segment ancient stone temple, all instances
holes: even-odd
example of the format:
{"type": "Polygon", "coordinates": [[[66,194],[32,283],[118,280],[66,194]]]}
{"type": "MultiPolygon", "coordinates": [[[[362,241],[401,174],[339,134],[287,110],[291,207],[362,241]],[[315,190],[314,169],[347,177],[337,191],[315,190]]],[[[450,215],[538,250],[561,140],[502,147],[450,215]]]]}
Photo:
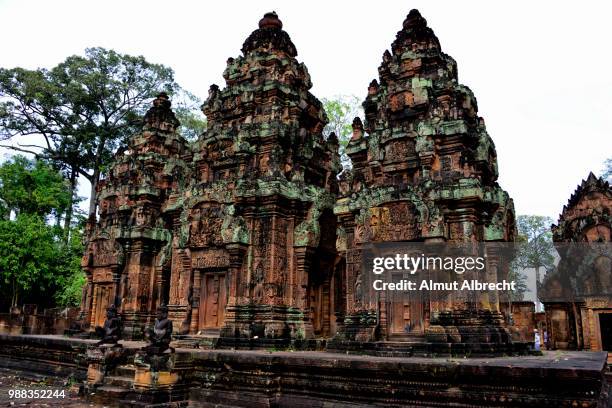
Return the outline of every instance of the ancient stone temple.
{"type": "MultiPolygon", "coordinates": [[[[166,95],[161,94],[145,117],[144,131],[131,139],[129,149],[119,154],[106,179],[99,186],[100,220],[91,226],[89,246],[83,264],[88,274],[88,290],[83,309],[91,328],[101,324],[107,305],[115,304],[125,320],[126,334],[139,339],[160,305],[166,304],[177,334],[219,336],[229,345],[258,340],[325,338],[366,341],[436,338],[446,344],[447,326],[503,327],[498,298],[484,295],[469,307],[410,294],[391,299],[375,299],[360,270],[365,243],[399,241],[444,242],[513,241],[514,219],[512,201],[497,184],[496,153],[470,89],[458,83],[455,61],[442,52],[437,38],[416,10],[409,14],[379,69],[380,81],[371,82],[364,105],[365,125],[356,117],[347,151],[354,167],[337,178],[340,168],[337,137],[322,138],[326,117],[321,104],[309,91],[312,85],[306,67],[297,61],[296,49],[275,13],[267,13],[244,43],[241,56],[229,59],[224,74],[226,88],[211,85],[203,110],[208,120],[208,130],[190,148],[176,132],[178,124],[166,95]]],[[[483,333],[485,343],[503,342],[504,330],[483,333]]]]}
{"type": "MultiPolygon", "coordinates": [[[[82,331],[77,336],[0,333],[0,374],[26,372],[28,386],[41,386],[30,373],[44,374],[44,385],[69,388],[70,407],[80,393],[88,406],[157,407],[508,407],[610,407],[605,352],[538,353],[525,359],[527,343],[513,340],[500,312],[500,298],[488,291],[465,299],[405,291],[373,294],[366,262],[370,248],[389,243],[416,244],[437,248],[439,244],[458,243],[470,250],[487,242],[486,279],[499,282],[508,271],[496,249],[515,238],[513,202],[497,183],[496,152],[470,90],[458,83],[456,62],[441,51],[439,41],[416,10],[411,11],[390,50],[384,53],[378,81],[371,82],[364,105],[365,119],[356,118],[347,152],[353,168],[341,172],[338,138],[321,134],[327,120],[321,102],[310,93],[311,81],[306,67],[297,60],[297,52],[276,13],[267,13],[243,45],[241,55],[227,60],[224,88],[213,84],[202,108],[208,120],[207,130],[193,143],[181,138],[168,95],[160,93],[143,119],[143,127],[116,156],[98,187],[98,215],[88,221],[86,250],[81,263],[88,276],[81,309],[82,331]]],[[[610,240],[610,186],[590,176],[572,199],[555,231],[556,239],[610,240]]],[[[570,303],[570,310],[580,310],[585,342],[594,340],[593,318],[605,323],[612,307],[599,296],[570,303]]],[[[76,323],[65,334],[79,332],[76,323]]],[[[38,403],[22,397],[16,403],[38,403]]]]}
{"type": "MultiPolygon", "coordinates": [[[[275,13],[267,13],[244,43],[241,56],[228,59],[223,90],[213,84],[203,108],[209,127],[191,147],[176,132],[178,125],[167,96],[161,93],[145,117],[144,131],[131,139],[128,151],[119,153],[105,180],[99,186],[99,221],[90,223],[89,244],[83,263],[89,280],[82,311],[91,328],[101,324],[107,305],[115,304],[125,320],[126,334],[139,339],[160,305],[166,305],[177,334],[217,336],[234,345],[246,340],[329,338],[368,341],[434,336],[446,343],[446,326],[464,325],[468,320],[480,327],[503,327],[498,299],[484,296],[467,310],[451,303],[440,304],[421,295],[397,299],[365,300],[370,289],[360,276],[364,243],[398,241],[443,242],[513,241],[514,219],[512,200],[497,184],[496,153],[470,89],[458,83],[456,62],[442,52],[436,36],[416,10],[411,12],[379,68],[380,80],[371,82],[364,105],[365,125],[355,117],[352,138],[347,149],[353,168],[340,174],[337,138],[332,134],[326,141],[321,134],[327,120],[321,104],[309,91],[312,85],[306,67],[296,59],[297,51],[275,13]]],[[[502,341],[486,337],[484,343],[502,341]]]]}
{"type": "MultiPolygon", "coordinates": [[[[379,70],[380,79],[371,81],[364,103],[365,123],[355,117],[352,138],[346,149],[354,167],[341,175],[340,192],[334,211],[339,220],[339,250],[346,263],[346,313],[344,320],[347,336],[356,340],[395,339],[423,337],[429,334],[446,334],[443,325],[460,326],[459,320],[470,319],[476,325],[502,326],[498,299],[481,299],[467,311],[459,306],[438,304],[419,295],[404,295],[397,299],[377,298],[363,282],[362,267],[364,246],[369,243],[397,241],[452,242],[513,241],[515,234],[513,202],[497,183],[497,167],[495,147],[485,128],[484,120],[478,116],[476,99],[470,89],[458,82],[456,61],[442,52],[438,39],[417,10],[411,10],[389,51],[385,51],[379,70]]],[[[495,256],[488,259],[495,263],[495,256]]]]}
{"type": "Polygon", "coordinates": [[[539,290],[539,297],[545,306],[547,327],[549,332],[551,347],[562,349],[612,350],[612,256],[611,243],[612,231],[612,189],[607,181],[590,173],[586,180],[582,181],[563,208],[557,224],[552,226],[553,238],[557,251],[561,258],[556,269],[547,275],[539,290]]]}
{"type": "Polygon", "coordinates": [[[323,139],[322,132],[327,120],[321,104],[309,91],[312,85],[307,68],[296,60],[297,51],[275,13],[267,13],[244,43],[241,56],[229,59],[224,75],[226,88],[212,85],[203,108],[208,120],[208,129],[190,149],[175,131],[178,124],[166,95],[160,95],[146,116],[143,133],[131,139],[129,150],[119,154],[108,176],[100,186],[100,220],[91,230],[90,241],[83,265],[88,273],[88,289],[84,310],[92,326],[101,324],[105,307],[114,302],[125,317],[127,332],[138,338],[160,304],[166,304],[180,334],[211,334],[231,338],[301,338],[330,334],[334,329],[333,313],[340,305],[333,295],[341,270],[336,267],[336,221],[333,210],[337,188],[336,175],[340,170],[337,138],[323,139]]]}

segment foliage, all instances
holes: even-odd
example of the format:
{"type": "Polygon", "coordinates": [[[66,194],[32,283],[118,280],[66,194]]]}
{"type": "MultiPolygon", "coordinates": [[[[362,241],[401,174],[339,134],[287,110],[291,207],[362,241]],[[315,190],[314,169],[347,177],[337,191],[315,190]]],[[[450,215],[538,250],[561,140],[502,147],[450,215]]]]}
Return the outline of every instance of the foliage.
{"type": "Polygon", "coordinates": [[[605,180],[612,182],[612,158],[609,158],[604,161],[604,166],[602,172],[601,177],[605,180]]]}
{"type": "Polygon", "coordinates": [[[206,118],[200,108],[201,104],[200,100],[192,94],[184,90],[183,90],[174,95],[172,103],[175,114],[181,124],[180,131],[183,137],[189,141],[194,141],[206,130],[207,124],[206,118]]]}
{"type": "Polygon", "coordinates": [[[34,214],[44,217],[52,213],[58,218],[66,211],[71,202],[71,193],[69,185],[62,175],[42,160],[32,160],[20,155],[16,156],[0,165],[0,199],[4,205],[4,218],[8,218],[11,211],[17,214],[34,214]]]}
{"type": "Polygon", "coordinates": [[[508,281],[512,282],[513,280],[515,283],[515,290],[511,291],[509,295],[511,301],[516,302],[524,300],[524,296],[528,289],[527,278],[524,274],[521,273],[521,269],[516,269],[512,267],[511,268],[508,274],[508,281]]]}
{"type": "Polygon", "coordinates": [[[355,117],[362,115],[362,109],[359,104],[359,99],[353,95],[338,95],[330,99],[323,98],[322,101],[328,118],[328,122],[323,132],[326,138],[333,132],[338,138],[340,146],[340,153],[342,161],[344,167],[350,167],[350,158],[346,155],[345,150],[351,138],[352,132],[352,122],[355,117]]]}
{"type": "MultiPolygon", "coordinates": [[[[528,289],[527,278],[524,272],[524,268],[521,266],[522,262],[520,252],[515,259],[511,262],[507,280],[515,282],[515,291],[510,291],[509,296],[510,300],[514,302],[524,300],[524,294],[528,289]]],[[[519,246],[519,251],[527,241],[526,235],[518,235],[516,242],[519,246]]]]}
{"type": "Polygon", "coordinates": [[[520,268],[531,268],[535,269],[536,275],[536,285],[539,286],[541,282],[541,268],[548,272],[554,267],[554,248],[552,240],[552,234],[550,227],[554,221],[550,218],[545,216],[531,215],[519,215],[517,218],[517,224],[519,235],[523,236],[519,243],[520,246],[518,255],[515,261],[520,268]]]}
{"type": "Polygon", "coordinates": [[[0,220],[8,219],[10,216],[10,211],[9,211],[7,203],[5,202],[4,201],[0,195],[0,220]]]}
{"type": "Polygon", "coordinates": [[[554,223],[550,217],[534,215],[519,215],[517,218],[517,225],[519,234],[524,236],[524,243],[521,253],[520,261],[523,266],[527,268],[538,268],[543,267],[548,270],[552,268],[554,261],[554,249],[552,239],[552,233],[549,227],[554,223]]]}
{"type": "Polygon", "coordinates": [[[68,243],[60,243],[58,249],[58,261],[55,266],[56,288],[54,299],[57,305],[67,307],[80,305],[82,294],[82,290],[86,282],[86,278],[84,273],[81,268],[80,263],[84,248],[82,244],[82,230],[79,228],[75,228],[70,235],[70,239],[68,243]]]}
{"type": "Polygon", "coordinates": [[[20,294],[29,290],[35,285],[42,287],[53,279],[53,265],[57,253],[52,230],[39,215],[22,213],[18,215],[15,220],[0,220],[0,277],[1,289],[5,296],[9,293],[12,307],[18,304],[20,294]]]}
{"type": "Polygon", "coordinates": [[[3,216],[0,220],[0,295],[7,300],[0,303],[15,305],[28,301],[42,304],[55,298],[60,305],[71,305],[76,303],[84,280],[83,274],[80,269],[80,259],[83,251],[80,228],[72,228],[69,234],[58,225],[48,225],[47,217],[54,214],[57,220],[70,203],[71,192],[68,183],[59,172],[41,160],[33,160],[18,155],[0,165],[0,201],[5,209],[3,216]],[[16,215],[11,219],[10,213],[16,215]]]}
{"type": "Polygon", "coordinates": [[[114,51],[101,48],[88,48],[83,56],[73,55],[52,69],[27,70],[22,68],[0,69],[0,140],[35,135],[39,136],[40,144],[11,144],[7,147],[53,161],[66,171],[74,192],[76,188],[76,176],[81,175],[92,184],[89,214],[95,214],[96,186],[103,171],[108,165],[118,147],[124,145],[128,136],[136,132],[141,123],[141,118],[152,100],[161,90],[173,95],[181,89],[174,80],[173,70],[162,65],[150,63],[141,56],[122,55],[114,51]]]}

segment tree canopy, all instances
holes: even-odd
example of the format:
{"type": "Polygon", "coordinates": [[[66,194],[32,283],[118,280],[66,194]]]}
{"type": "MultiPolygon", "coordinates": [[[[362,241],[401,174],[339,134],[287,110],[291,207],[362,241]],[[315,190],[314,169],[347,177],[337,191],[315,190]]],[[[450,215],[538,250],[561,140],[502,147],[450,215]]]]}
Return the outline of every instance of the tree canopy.
{"type": "Polygon", "coordinates": [[[32,214],[42,216],[52,214],[59,219],[71,203],[71,194],[70,187],[60,172],[42,160],[32,160],[20,155],[16,155],[0,165],[0,197],[5,209],[4,218],[8,218],[10,213],[19,214],[32,214]]]}
{"type": "MultiPolygon", "coordinates": [[[[102,48],[90,48],[85,51],[85,56],[73,55],[51,69],[28,70],[21,68],[6,69],[0,67],[0,139],[4,140],[21,137],[16,143],[5,146],[12,149],[33,154],[37,157],[53,161],[65,171],[74,193],[79,174],[89,180],[91,187],[89,215],[95,214],[96,187],[101,174],[110,162],[116,149],[125,143],[128,136],[138,131],[142,117],[152,100],[161,90],[171,95],[183,91],[175,81],[172,69],[162,65],[148,62],[141,56],[124,55],[102,48]],[[24,143],[23,136],[36,135],[40,143],[24,143]]],[[[190,93],[184,99],[196,104],[190,93]]],[[[66,215],[70,223],[71,212],[66,215]]]]}
{"type": "Polygon", "coordinates": [[[605,160],[603,169],[601,177],[605,180],[611,181],[612,183],[612,158],[609,158],[605,160]]]}
{"type": "Polygon", "coordinates": [[[519,234],[519,243],[520,247],[518,255],[515,261],[520,268],[531,268],[535,269],[536,277],[536,297],[537,295],[537,289],[541,282],[541,272],[544,271],[548,272],[554,267],[554,254],[555,252],[550,227],[554,221],[550,217],[535,215],[519,215],[517,218],[517,226],[519,234]]]}
{"type": "Polygon", "coordinates": [[[20,292],[29,290],[34,284],[41,284],[52,279],[53,268],[50,267],[56,254],[52,232],[41,217],[29,214],[19,214],[14,221],[6,220],[0,221],[0,273],[2,277],[2,283],[8,287],[11,295],[11,305],[16,307],[20,292]]]}
{"type": "Polygon", "coordinates": [[[350,158],[346,155],[345,150],[352,136],[352,124],[354,117],[362,115],[362,109],[359,103],[359,99],[353,95],[338,95],[330,99],[324,98],[322,100],[328,119],[328,123],[323,132],[326,138],[333,132],[338,138],[340,146],[340,153],[342,162],[344,167],[350,167],[350,158]]]}
{"type": "Polygon", "coordinates": [[[33,296],[39,304],[55,298],[63,305],[74,304],[84,279],[79,262],[83,249],[81,242],[81,227],[71,227],[71,234],[67,234],[58,224],[52,226],[47,222],[52,215],[58,220],[69,204],[71,193],[68,183],[60,172],[44,161],[30,159],[18,155],[0,165],[0,222],[0,300],[0,304],[14,306],[25,300],[31,300],[33,296]],[[34,295],[43,293],[49,296],[41,298],[34,295]]]}

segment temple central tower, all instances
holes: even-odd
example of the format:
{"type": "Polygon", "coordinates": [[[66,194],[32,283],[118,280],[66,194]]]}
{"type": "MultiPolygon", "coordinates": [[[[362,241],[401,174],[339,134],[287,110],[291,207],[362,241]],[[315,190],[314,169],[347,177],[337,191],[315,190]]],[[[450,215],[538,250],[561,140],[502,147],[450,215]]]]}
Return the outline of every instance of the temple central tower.
{"type": "Polygon", "coordinates": [[[191,288],[189,292],[171,291],[170,308],[175,310],[175,318],[189,320],[189,333],[221,332],[221,338],[246,338],[273,339],[304,338],[319,334],[329,334],[333,324],[334,300],[331,294],[335,259],[335,241],[336,223],[332,210],[337,189],[336,176],[339,170],[338,143],[336,139],[324,140],[322,132],[327,120],[321,104],[309,91],[312,85],[306,66],[296,60],[297,50],[275,13],[267,13],[259,23],[259,27],[244,42],[241,56],[228,59],[224,75],[226,87],[211,86],[203,110],[208,120],[208,127],[194,148],[194,181],[190,192],[184,199],[181,239],[177,240],[177,251],[184,259],[173,266],[173,288],[191,288]]]}

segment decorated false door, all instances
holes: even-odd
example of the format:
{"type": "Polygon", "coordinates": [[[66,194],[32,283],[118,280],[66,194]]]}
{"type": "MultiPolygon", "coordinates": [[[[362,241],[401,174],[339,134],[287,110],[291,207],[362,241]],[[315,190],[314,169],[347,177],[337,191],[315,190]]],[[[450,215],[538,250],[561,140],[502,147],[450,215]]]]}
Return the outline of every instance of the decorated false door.
{"type": "MultiPolygon", "coordinates": [[[[391,336],[398,336],[410,334],[419,334],[423,333],[423,313],[422,300],[420,295],[420,291],[394,291],[389,294],[389,312],[390,316],[389,321],[389,332],[391,336]]],[[[414,281],[414,277],[408,274],[392,274],[393,282],[400,282],[402,279],[414,281]]]]}
{"type": "Polygon", "coordinates": [[[199,322],[200,330],[218,329],[224,324],[225,312],[227,301],[226,273],[214,272],[216,273],[204,273],[202,277],[200,303],[199,322]]]}
{"type": "Polygon", "coordinates": [[[95,287],[94,294],[94,307],[92,323],[92,327],[103,326],[104,322],[106,318],[106,309],[113,303],[114,293],[114,289],[112,284],[100,284],[95,287]]]}

